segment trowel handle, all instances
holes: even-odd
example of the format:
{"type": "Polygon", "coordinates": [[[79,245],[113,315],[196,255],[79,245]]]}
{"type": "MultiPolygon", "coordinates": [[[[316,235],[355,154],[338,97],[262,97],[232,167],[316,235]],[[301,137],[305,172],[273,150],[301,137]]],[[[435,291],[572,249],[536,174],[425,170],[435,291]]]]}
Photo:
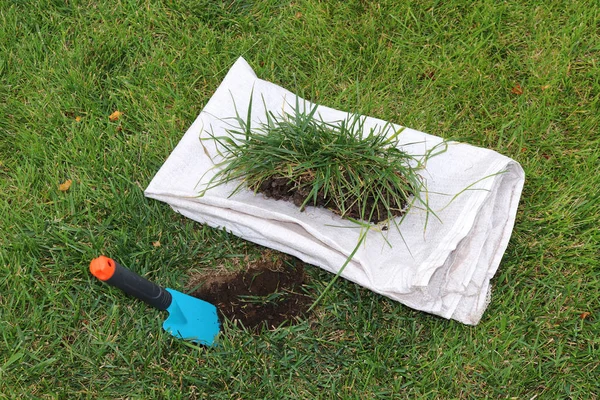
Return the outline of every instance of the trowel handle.
{"type": "Polygon", "coordinates": [[[151,282],[132,271],[122,266],[112,259],[105,256],[101,256],[91,261],[90,266],[90,270],[93,275],[100,280],[120,289],[126,293],[143,301],[149,305],[161,310],[166,310],[171,304],[172,300],[172,296],[168,291],[152,282],[151,282]]]}

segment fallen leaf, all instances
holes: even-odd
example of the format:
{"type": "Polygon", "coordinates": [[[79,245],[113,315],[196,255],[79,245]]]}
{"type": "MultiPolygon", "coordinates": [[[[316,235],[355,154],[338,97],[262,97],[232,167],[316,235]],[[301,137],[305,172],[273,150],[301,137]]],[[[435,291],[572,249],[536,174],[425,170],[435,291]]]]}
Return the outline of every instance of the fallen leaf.
{"type": "Polygon", "coordinates": [[[435,73],[436,72],[432,70],[428,70],[418,75],[418,79],[420,80],[424,80],[426,79],[434,81],[436,80],[435,73]]]}
{"type": "Polygon", "coordinates": [[[581,319],[585,319],[589,317],[592,314],[589,312],[583,312],[580,316],[581,319]]]}
{"type": "Polygon", "coordinates": [[[118,111],[114,111],[109,117],[109,120],[112,122],[114,122],[118,120],[123,114],[123,113],[117,110],[118,111]]]}
{"type": "Polygon", "coordinates": [[[76,122],[80,122],[82,119],[82,117],[78,116],[76,116],[75,119],[76,122]]]}
{"type": "Polygon", "coordinates": [[[550,88],[551,87],[548,83],[548,85],[543,85],[541,88],[542,91],[544,91],[550,88]]]}
{"type": "Polygon", "coordinates": [[[59,190],[64,192],[68,190],[71,186],[72,184],[72,180],[70,179],[68,179],[59,185],[59,190]]]}
{"type": "Polygon", "coordinates": [[[523,90],[521,86],[517,83],[511,90],[511,94],[512,93],[516,95],[521,95],[523,94],[523,90]]]}
{"type": "Polygon", "coordinates": [[[161,245],[160,241],[156,241],[151,244],[155,247],[160,247],[161,245]]]}

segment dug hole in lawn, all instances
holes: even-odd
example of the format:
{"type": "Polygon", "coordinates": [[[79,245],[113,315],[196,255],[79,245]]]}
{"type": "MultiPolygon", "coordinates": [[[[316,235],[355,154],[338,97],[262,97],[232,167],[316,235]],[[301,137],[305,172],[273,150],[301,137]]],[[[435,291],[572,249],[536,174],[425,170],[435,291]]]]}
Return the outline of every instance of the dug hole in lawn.
{"type": "MultiPolygon", "coordinates": [[[[437,217],[416,204],[408,210],[397,230],[392,224],[386,231],[370,233],[340,275],[344,278],[415,309],[473,325],[479,322],[490,300],[490,281],[498,268],[510,238],[524,181],[524,172],[517,162],[494,151],[456,142],[445,143],[441,138],[407,128],[400,133],[398,146],[410,154],[422,155],[442,144],[447,150],[427,160],[426,168],[420,171],[427,191],[428,205],[437,217]]],[[[244,239],[286,253],[336,274],[359,243],[361,230],[356,223],[340,217],[327,209],[308,206],[303,212],[291,202],[271,199],[245,188],[230,196],[240,182],[231,182],[211,188],[202,197],[198,194],[215,173],[215,160],[219,159],[217,146],[213,140],[202,140],[208,132],[217,137],[226,135],[237,112],[244,117],[252,98],[252,121],[257,125],[264,121],[265,111],[271,111],[276,115],[293,112],[297,97],[290,91],[258,78],[245,60],[240,58],[232,67],[212,97],[148,186],[144,195],[167,203],[176,211],[199,222],[217,228],[223,228],[244,239]]],[[[332,122],[348,119],[348,113],[319,105],[317,113],[322,120],[332,122]]],[[[385,121],[365,117],[364,130],[386,125],[385,121]]],[[[402,127],[392,124],[392,132],[402,127]]],[[[314,106],[306,101],[307,108],[314,106]]]]}

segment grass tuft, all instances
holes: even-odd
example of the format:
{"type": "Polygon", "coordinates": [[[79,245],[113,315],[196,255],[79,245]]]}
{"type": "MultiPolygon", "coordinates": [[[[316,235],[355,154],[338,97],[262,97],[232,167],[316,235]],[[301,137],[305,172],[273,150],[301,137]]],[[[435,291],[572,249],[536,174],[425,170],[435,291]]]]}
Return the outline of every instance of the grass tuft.
{"type": "Polygon", "coordinates": [[[232,118],[239,126],[227,130],[230,136],[219,136],[209,133],[209,139],[215,140],[220,147],[219,154],[224,158],[216,166],[220,168],[202,192],[221,184],[236,180],[241,181],[232,194],[244,187],[277,199],[291,200],[302,210],[307,206],[323,206],[344,217],[377,223],[404,214],[410,204],[412,196],[418,196],[424,184],[417,172],[422,166],[422,161],[400,149],[398,145],[400,135],[403,129],[393,130],[390,124],[370,128],[367,133],[364,124],[366,118],[350,113],[346,119],[335,122],[327,122],[317,116],[317,106],[308,109],[297,100],[293,112],[277,116],[272,112],[266,111],[266,122],[253,127],[251,119],[251,105],[246,120],[238,114],[232,118]]]}

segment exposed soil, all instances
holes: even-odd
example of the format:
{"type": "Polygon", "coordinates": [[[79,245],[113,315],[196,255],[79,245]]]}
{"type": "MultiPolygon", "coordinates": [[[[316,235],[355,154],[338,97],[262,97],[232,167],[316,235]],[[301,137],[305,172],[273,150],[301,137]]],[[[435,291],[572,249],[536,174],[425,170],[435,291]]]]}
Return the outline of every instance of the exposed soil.
{"type": "MultiPolygon", "coordinates": [[[[283,200],[292,201],[296,206],[301,207],[310,194],[311,182],[296,182],[282,176],[272,176],[263,181],[257,191],[262,193],[267,197],[279,200],[283,200]]],[[[345,215],[330,197],[326,198],[322,190],[317,193],[316,199],[310,199],[306,205],[326,208],[343,217],[348,218],[361,219],[358,203],[365,201],[364,199],[359,199],[355,196],[347,196],[345,215]]],[[[366,199],[365,214],[366,215],[372,215],[368,222],[374,223],[378,223],[389,218],[389,212],[395,217],[403,215],[407,205],[405,201],[398,205],[392,197],[387,201],[391,202],[389,211],[382,203],[371,197],[366,199]]]]}
{"type": "Polygon", "coordinates": [[[246,270],[233,273],[223,273],[195,275],[190,283],[194,286],[201,285],[192,295],[214,304],[217,308],[221,318],[226,318],[235,323],[239,323],[250,330],[259,331],[263,328],[271,329],[283,325],[291,325],[306,313],[312,302],[312,298],[305,294],[302,287],[305,277],[303,264],[299,261],[287,262],[281,260],[271,261],[264,258],[254,263],[246,270]]]}

